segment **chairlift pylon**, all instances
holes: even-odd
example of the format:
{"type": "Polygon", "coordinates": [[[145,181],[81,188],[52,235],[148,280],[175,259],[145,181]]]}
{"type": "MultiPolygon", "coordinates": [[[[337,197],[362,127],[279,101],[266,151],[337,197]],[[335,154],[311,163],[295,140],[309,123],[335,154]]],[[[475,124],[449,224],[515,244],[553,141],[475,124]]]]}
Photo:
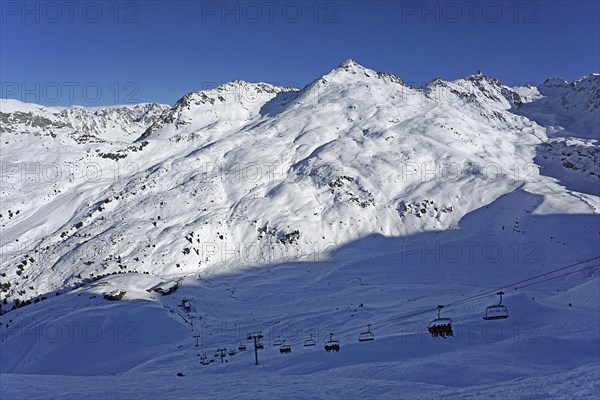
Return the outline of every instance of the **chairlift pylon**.
{"type": "MultiPolygon", "coordinates": [[[[255,348],[261,350],[259,349],[264,349],[264,345],[261,341],[260,343],[260,339],[264,338],[264,337],[261,332],[259,332],[252,334],[248,334],[247,339],[248,340],[255,340],[256,338],[255,344],[255,348]]],[[[239,345],[242,346],[242,344],[239,345]]]]}
{"type": "Polygon", "coordinates": [[[367,325],[368,329],[367,331],[360,334],[358,340],[360,342],[373,341],[375,338],[375,336],[373,332],[371,332],[371,324],[369,324],[367,325]]]}
{"type": "Polygon", "coordinates": [[[486,315],[482,318],[485,320],[493,320],[504,319],[508,318],[508,310],[506,306],[502,305],[502,295],[505,293],[501,291],[496,294],[500,296],[499,304],[490,306],[486,307],[486,315]]]}
{"type": "Polygon", "coordinates": [[[442,318],[440,315],[441,310],[444,306],[438,305],[437,310],[438,308],[438,317],[430,322],[427,328],[429,332],[433,337],[437,337],[441,336],[443,339],[447,336],[453,336],[453,333],[451,324],[452,320],[449,318],[442,318]]]}

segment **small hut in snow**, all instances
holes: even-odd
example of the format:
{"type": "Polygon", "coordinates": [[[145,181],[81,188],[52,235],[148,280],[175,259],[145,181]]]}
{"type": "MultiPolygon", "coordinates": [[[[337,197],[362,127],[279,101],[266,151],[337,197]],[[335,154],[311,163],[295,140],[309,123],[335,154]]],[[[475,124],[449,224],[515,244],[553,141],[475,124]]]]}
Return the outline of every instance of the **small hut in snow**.
{"type": "Polygon", "coordinates": [[[122,289],[118,289],[106,294],[105,293],[103,297],[108,300],[115,301],[121,300],[125,295],[126,293],[126,291],[122,289]]]}
{"type": "Polygon", "coordinates": [[[149,289],[146,290],[149,292],[155,292],[159,293],[163,295],[168,295],[176,291],[179,286],[178,282],[177,282],[170,280],[169,281],[165,281],[158,284],[154,286],[149,289]]]}

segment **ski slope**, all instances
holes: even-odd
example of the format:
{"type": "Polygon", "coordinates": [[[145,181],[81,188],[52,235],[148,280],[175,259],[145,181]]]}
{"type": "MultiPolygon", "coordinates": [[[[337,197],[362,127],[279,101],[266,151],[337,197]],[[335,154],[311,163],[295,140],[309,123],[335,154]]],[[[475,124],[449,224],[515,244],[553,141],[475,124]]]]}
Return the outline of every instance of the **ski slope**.
{"type": "MultiPolygon", "coordinates": [[[[457,232],[430,233],[431,237],[399,238],[369,237],[341,248],[324,262],[298,262],[184,280],[182,287],[168,297],[144,291],[161,280],[149,275],[119,275],[103,279],[108,286],[86,286],[5,315],[14,321],[3,332],[1,367],[4,372],[3,382],[53,382],[65,382],[57,396],[78,396],[85,376],[92,392],[108,385],[118,394],[132,390],[131,398],[145,398],[161,388],[191,399],[199,392],[236,398],[278,398],[291,389],[290,398],[323,397],[346,391],[349,398],[388,397],[399,389],[408,398],[432,398],[442,393],[453,398],[481,398],[500,391],[505,398],[517,393],[523,398],[563,398],[568,393],[590,396],[597,388],[600,319],[598,311],[600,282],[597,269],[598,259],[566,271],[578,273],[517,290],[507,288],[504,303],[509,309],[509,318],[502,321],[483,321],[484,308],[498,301],[494,295],[447,309],[442,314],[453,318],[456,338],[434,339],[426,332],[426,324],[436,316],[433,312],[395,321],[402,316],[452,302],[563,266],[560,262],[594,257],[594,251],[585,240],[598,230],[598,219],[573,216],[558,241],[569,240],[552,254],[526,254],[517,260],[511,251],[493,264],[480,252],[464,253],[459,262],[432,252],[422,253],[409,242],[437,243],[444,248],[467,248],[466,243],[477,243],[476,223],[466,221],[457,232]],[[200,365],[200,355],[212,356],[217,347],[235,348],[246,339],[247,332],[262,330],[266,349],[259,352],[260,365],[256,368],[252,351],[235,354],[223,364],[200,365]],[[341,353],[328,354],[321,348],[329,332],[340,332],[341,353]],[[101,299],[101,295],[116,288],[126,289],[126,297],[118,303],[101,299]],[[282,355],[270,343],[280,336],[292,345],[292,354],[282,355]],[[356,339],[370,322],[377,340],[359,344],[356,339]],[[302,343],[312,333],[319,344],[313,348],[303,348],[302,343]],[[193,307],[188,313],[179,305],[186,298],[193,307]],[[162,384],[148,387],[143,383],[149,378],[162,384]],[[264,382],[262,387],[246,387],[253,381],[264,382]],[[194,335],[200,335],[200,346],[196,349],[194,335]],[[326,381],[325,387],[315,387],[314,382],[326,381]],[[577,253],[564,254],[565,245],[577,253]],[[50,372],[58,377],[43,376],[50,372]]],[[[522,229],[559,232],[557,224],[565,224],[567,219],[530,215],[523,210],[522,229]]],[[[503,204],[526,204],[513,198],[496,203],[472,218],[486,218],[491,214],[502,216],[503,204]]],[[[506,250],[513,243],[515,232],[495,235],[493,242],[506,250]]],[[[26,392],[6,392],[18,399],[36,395],[26,392]]],[[[506,223],[501,216],[492,222],[506,223]]],[[[3,383],[4,389],[15,386],[3,383]]]]}

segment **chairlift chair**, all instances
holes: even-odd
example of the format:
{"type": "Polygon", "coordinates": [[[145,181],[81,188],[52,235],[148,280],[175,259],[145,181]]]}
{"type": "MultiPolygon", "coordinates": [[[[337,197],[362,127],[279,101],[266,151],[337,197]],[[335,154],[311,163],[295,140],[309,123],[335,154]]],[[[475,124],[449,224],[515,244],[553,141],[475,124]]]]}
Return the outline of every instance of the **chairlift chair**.
{"type": "Polygon", "coordinates": [[[440,336],[444,338],[447,336],[453,336],[453,333],[451,324],[452,320],[449,318],[444,318],[440,317],[440,312],[443,307],[442,305],[438,305],[438,318],[431,321],[427,328],[430,334],[434,337],[440,336]]]}
{"type": "Polygon", "coordinates": [[[291,346],[286,344],[285,345],[285,340],[281,342],[283,343],[282,344],[279,350],[281,354],[284,354],[291,353],[291,346]]]}
{"type": "Polygon", "coordinates": [[[307,347],[315,346],[316,345],[316,341],[313,338],[313,334],[311,334],[309,339],[305,340],[304,342],[304,346],[307,347]]]}
{"type": "Polygon", "coordinates": [[[247,351],[247,347],[246,346],[244,343],[240,343],[239,348],[238,346],[238,350],[241,352],[243,352],[247,351]]]}
{"type": "Polygon", "coordinates": [[[340,351],[340,343],[338,340],[334,340],[333,337],[333,333],[330,333],[329,340],[325,343],[324,348],[327,352],[335,351],[338,352],[340,351]]]}
{"type": "Polygon", "coordinates": [[[234,356],[236,353],[235,349],[229,349],[228,354],[230,356],[234,356]]]}
{"type": "Polygon", "coordinates": [[[283,344],[283,340],[282,340],[278,337],[279,338],[273,341],[273,346],[281,346],[283,344]]]}
{"type": "Polygon", "coordinates": [[[359,335],[358,341],[361,342],[371,341],[375,339],[375,336],[373,332],[371,332],[371,324],[368,324],[367,327],[368,327],[368,331],[364,332],[359,335]]]}
{"type": "Polygon", "coordinates": [[[501,291],[497,293],[500,297],[499,303],[496,305],[488,306],[486,309],[486,315],[482,318],[485,320],[493,320],[504,319],[508,318],[508,310],[506,306],[502,305],[502,295],[505,294],[501,291]]]}
{"type": "Polygon", "coordinates": [[[206,355],[205,353],[203,356],[202,354],[201,360],[201,364],[204,365],[209,365],[210,363],[210,361],[206,355]]]}

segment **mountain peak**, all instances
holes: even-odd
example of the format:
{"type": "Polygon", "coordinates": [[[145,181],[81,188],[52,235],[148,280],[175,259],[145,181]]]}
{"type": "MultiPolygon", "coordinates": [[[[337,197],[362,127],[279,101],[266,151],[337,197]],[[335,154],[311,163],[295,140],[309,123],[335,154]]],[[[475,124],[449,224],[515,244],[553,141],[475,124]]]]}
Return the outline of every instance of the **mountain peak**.
{"type": "Polygon", "coordinates": [[[190,92],[185,95],[176,102],[176,106],[188,107],[192,104],[198,105],[209,103],[213,105],[217,103],[233,102],[235,103],[248,102],[255,103],[262,98],[265,102],[280,92],[291,91],[296,91],[296,88],[277,86],[269,83],[259,82],[251,82],[240,80],[234,80],[229,82],[223,83],[215,87],[202,89],[190,92]]]}
{"type": "Polygon", "coordinates": [[[543,82],[541,86],[550,87],[567,87],[568,83],[565,79],[561,78],[548,78],[543,82]]]}
{"type": "Polygon", "coordinates": [[[353,74],[358,72],[365,71],[368,69],[364,67],[355,61],[351,59],[346,59],[346,60],[339,64],[338,67],[333,70],[333,71],[337,72],[342,71],[353,73],[353,74]]]}
{"type": "Polygon", "coordinates": [[[348,58],[341,63],[339,64],[338,68],[347,68],[351,67],[360,66],[357,62],[352,59],[348,58]]]}
{"type": "Polygon", "coordinates": [[[584,85],[592,85],[592,86],[597,88],[599,83],[600,83],[600,74],[594,73],[591,74],[586,76],[584,76],[572,82],[572,86],[576,87],[584,85]]]}
{"type": "Polygon", "coordinates": [[[466,78],[467,80],[474,81],[486,81],[498,84],[499,82],[498,80],[485,74],[480,70],[478,70],[477,73],[471,75],[466,78]]]}

